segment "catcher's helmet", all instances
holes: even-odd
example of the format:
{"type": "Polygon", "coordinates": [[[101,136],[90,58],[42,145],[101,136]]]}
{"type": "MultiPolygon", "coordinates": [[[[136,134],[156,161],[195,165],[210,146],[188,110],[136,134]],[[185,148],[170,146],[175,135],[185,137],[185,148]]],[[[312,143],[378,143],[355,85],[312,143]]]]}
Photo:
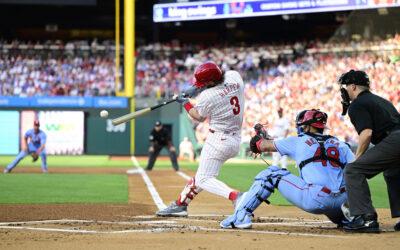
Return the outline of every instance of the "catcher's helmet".
{"type": "Polygon", "coordinates": [[[218,66],[217,64],[211,61],[209,61],[198,66],[195,70],[194,74],[195,80],[194,85],[199,88],[205,87],[206,86],[211,82],[220,81],[222,78],[222,71],[218,66]]]}
{"type": "Polygon", "coordinates": [[[369,87],[370,81],[368,75],[363,71],[353,70],[353,69],[341,75],[338,81],[339,84],[347,85],[352,84],[360,85],[369,87]]]}
{"type": "Polygon", "coordinates": [[[299,112],[296,117],[295,122],[296,124],[297,134],[300,135],[303,133],[304,133],[302,126],[301,128],[301,123],[304,117],[304,114],[309,110],[302,110],[304,111],[299,112]]]}
{"type": "Polygon", "coordinates": [[[296,127],[300,126],[302,121],[304,117],[304,114],[308,111],[310,110],[304,110],[302,111],[297,114],[295,122],[296,122],[296,127]]]}
{"type": "Polygon", "coordinates": [[[299,126],[304,125],[309,125],[316,128],[322,128],[320,129],[326,128],[326,126],[328,115],[320,110],[313,109],[311,110],[307,110],[304,114],[303,118],[298,124],[299,126]]]}

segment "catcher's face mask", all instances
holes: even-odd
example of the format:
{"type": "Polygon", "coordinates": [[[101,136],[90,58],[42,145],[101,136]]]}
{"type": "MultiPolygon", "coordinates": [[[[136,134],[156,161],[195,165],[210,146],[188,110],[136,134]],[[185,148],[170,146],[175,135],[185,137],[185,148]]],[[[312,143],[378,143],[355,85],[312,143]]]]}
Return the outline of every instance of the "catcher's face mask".
{"type": "Polygon", "coordinates": [[[341,86],[340,90],[342,99],[341,103],[342,103],[343,110],[342,112],[342,116],[346,115],[348,108],[350,105],[351,99],[349,94],[346,88],[346,86],[353,84],[357,85],[366,86],[369,88],[370,81],[368,75],[363,71],[355,70],[351,70],[347,72],[343,74],[342,74],[338,80],[338,82],[341,86]]]}
{"type": "Polygon", "coordinates": [[[341,87],[340,90],[342,101],[341,100],[342,108],[342,114],[340,115],[345,116],[347,113],[348,109],[350,105],[351,100],[348,92],[346,89],[347,84],[351,83],[350,82],[350,80],[348,76],[351,71],[343,74],[342,74],[338,80],[338,84],[339,83],[341,87]]]}
{"type": "Polygon", "coordinates": [[[304,129],[302,125],[301,126],[301,121],[303,120],[305,113],[309,110],[304,110],[302,111],[297,114],[295,122],[296,122],[296,126],[297,134],[300,135],[304,133],[304,129]]]}

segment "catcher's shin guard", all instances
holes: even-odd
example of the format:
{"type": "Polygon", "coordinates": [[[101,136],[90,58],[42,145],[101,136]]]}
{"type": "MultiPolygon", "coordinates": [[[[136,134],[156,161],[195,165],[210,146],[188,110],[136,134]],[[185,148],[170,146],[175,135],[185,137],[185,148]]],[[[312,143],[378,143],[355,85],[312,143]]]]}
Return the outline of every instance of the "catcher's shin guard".
{"type": "Polygon", "coordinates": [[[202,191],[202,189],[198,187],[196,187],[195,183],[195,179],[193,176],[188,182],[183,190],[179,196],[176,202],[179,205],[187,206],[194,198],[198,193],[202,191]]]}
{"type": "Polygon", "coordinates": [[[260,172],[255,178],[255,181],[250,189],[242,199],[243,199],[238,206],[237,210],[244,209],[251,214],[262,202],[270,203],[266,200],[274,191],[274,189],[278,187],[279,182],[282,176],[286,175],[289,173],[288,171],[275,166],[272,166],[260,172]]]}
{"type": "Polygon", "coordinates": [[[269,203],[267,199],[274,191],[274,189],[278,187],[281,177],[291,173],[288,171],[275,166],[272,166],[261,172],[255,177],[255,181],[251,187],[248,192],[245,193],[237,207],[234,214],[230,216],[221,223],[221,227],[226,228],[231,228],[235,227],[242,228],[248,228],[252,225],[249,225],[248,218],[253,212],[263,201],[269,203]]]}

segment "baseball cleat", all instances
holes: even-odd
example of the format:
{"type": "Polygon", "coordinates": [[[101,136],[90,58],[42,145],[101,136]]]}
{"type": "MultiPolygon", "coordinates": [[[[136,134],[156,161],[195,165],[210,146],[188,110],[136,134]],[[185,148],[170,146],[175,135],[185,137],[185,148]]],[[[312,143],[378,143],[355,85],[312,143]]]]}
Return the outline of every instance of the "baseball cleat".
{"type": "Polygon", "coordinates": [[[10,173],[10,169],[9,171],[6,167],[3,171],[4,174],[10,173]]]}
{"type": "Polygon", "coordinates": [[[369,215],[361,215],[355,216],[355,218],[350,222],[346,225],[342,226],[346,232],[361,233],[380,233],[379,224],[377,221],[376,215],[371,215],[367,214],[369,215]]]}
{"type": "Polygon", "coordinates": [[[174,200],[169,206],[164,209],[160,210],[156,213],[157,216],[168,217],[185,217],[188,215],[187,210],[187,206],[179,205],[178,206],[174,200]]]}
{"type": "Polygon", "coordinates": [[[400,221],[396,223],[394,227],[395,232],[396,231],[400,231],[400,221]]]}
{"type": "Polygon", "coordinates": [[[250,229],[252,226],[252,216],[253,215],[245,213],[247,214],[244,216],[243,220],[237,220],[236,214],[230,216],[224,220],[220,223],[221,228],[228,229],[236,228],[241,229],[250,229]]]}

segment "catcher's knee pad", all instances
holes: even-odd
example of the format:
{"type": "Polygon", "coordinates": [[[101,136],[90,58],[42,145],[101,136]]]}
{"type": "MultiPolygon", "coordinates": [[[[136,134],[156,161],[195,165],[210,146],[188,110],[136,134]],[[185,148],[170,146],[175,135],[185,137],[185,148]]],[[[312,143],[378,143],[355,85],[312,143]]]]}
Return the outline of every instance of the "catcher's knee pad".
{"type": "Polygon", "coordinates": [[[194,177],[192,177],[188,182],[183,190],[179,196],[177,201],[178,205],[183,205],[187,206],[201,190],[201,189],[196,186],[196,181],[194,177]]]}
{"type": "Polygon", "coordinates": [[[248,192],[244,196],[237,209],[238,215],[245,215],[244,211],[247,213],[252,213],[263,201],[268,203],[267,198],[273,193],[275,188],[277,188],[281,177],[291,173],[288,171],[275,166],[272,166],[260,172],[255,178],[255,181],[248,192]]]}

